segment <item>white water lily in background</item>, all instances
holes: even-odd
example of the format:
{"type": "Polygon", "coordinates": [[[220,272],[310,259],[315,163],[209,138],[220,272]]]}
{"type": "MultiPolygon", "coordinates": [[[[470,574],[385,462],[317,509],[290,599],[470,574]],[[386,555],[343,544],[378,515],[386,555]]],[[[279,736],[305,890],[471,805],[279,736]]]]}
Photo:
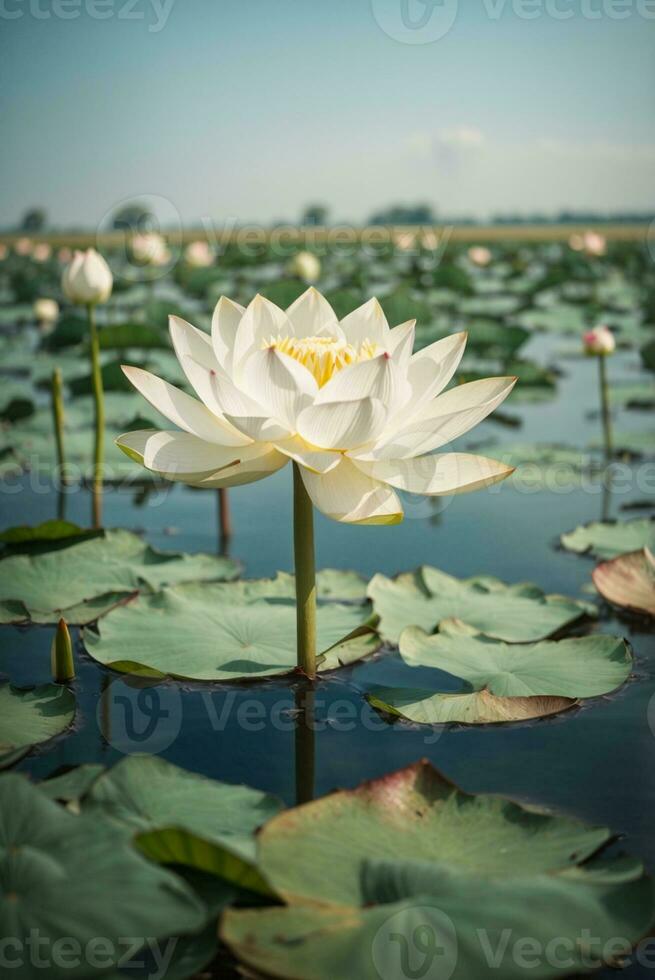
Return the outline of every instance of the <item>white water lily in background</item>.
{"type": "Polygon", "coordinates": [[[26,256],[31,254],[34,246],[32,240],[27,237],[20,237],[14,244],[14,249],[15,253],[21,256],[26,256]]]}
{"type": "Polygon", "coordinates": [[[184,258],[187,264],[197,268],[202,268],[211,266],[214,261],[214,255],[207,241],[203,240],[196,240],[187,245],[184,252],[184,258]]]}
{"type": "Polygon", "coordinates": [[[570,248],[576,251],[583,251],[590,256],[603,256],[606,252],[607,244],[605,236],[597,232],[589,230],[582,234],[578,233],[573,233],[569,239],[569,244],[570,248]]]}
{"type": "Polygon", "coordinates": [[[292,275],[301,279],[308,284],[316,281],[320,278],[321,272],[321,263],[318,257],[312,253],[307,251],[299,251],[291,260],[288,265],[287,271],[292,275]]]}
{"type": "Polygon", "coordinates": [[[492,254],[488,248],[484,246],[473,246],[468,249],[467,253],[471,262],[481,267],[485,267],[491,262],[492,254]]]}
{"type": "Polygon", "coordinates": [[[105,259],[93,248],[85,251],[75,251],[71,262],[65,269],[62,276],[62,288],[65,295],[71,302],[81,305],[95,305],[99,303],[105,303],[111,294],[113,283],[113,277],[110,269],[105,259]]]}
{"type": "Polygon", "coordinates": [[[116,442],[127,454],[164,478],[199,487],[230,487],[262,479],[294,460],[313,504],[334,520],[357,524],[395,524],[404,513],[396,489],[427,495],[453,494],[477,489],[505,479],[513,470],[497,461],[466,453],[433,453],[483,420],[508,396],[516,380],[512,377],[488,378],[445,390],[457,369],[467,339],[464,333],[450,335],[413,354],[415,320],[390,328],[378,300],[371,299],[339,322],[327,300],[311,287],[285,311],[258,295],[247,308],[222,297],[213,314],[211,337],[178,317],[170,317],[170,332],[178,358],[197,399],[138,367],[123,367],[127,377],[152,405],[179,428],[168,431],[141,430],[124,434],[116,442]]]}
{"type": "Polygon", "coordinates": [[[162,266],[169,262],[171,255],[165,239],[158,232],[147,232],[134,235],[130,241],[130,253],[135,262],[140,265],[153,266],[162,266]]]}

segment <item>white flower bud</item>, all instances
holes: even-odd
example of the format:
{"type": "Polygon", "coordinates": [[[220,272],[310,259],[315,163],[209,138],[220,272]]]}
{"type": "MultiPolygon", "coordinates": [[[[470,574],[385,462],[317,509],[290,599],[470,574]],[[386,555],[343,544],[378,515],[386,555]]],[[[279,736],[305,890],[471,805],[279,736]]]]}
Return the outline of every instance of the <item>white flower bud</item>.
{"type": "Polygon", "coordinates": [[[89,249],[84,252],[76,251],[71,262],[64,271],[62,278],[62,288],[67,298],[74,303],[84,305],[93,305],[106,302],[112,292],[113,280],[111,270],[103,257],[93,249],[89,249]]]}
{"type": "Polygon", "coordinates": [[[291,260],[288,267],[288,272],[293,275],[309,283],[319,279],[321,272],[321,264],[319,258],[312,253],[305,251],[300,251],[291,260]]]}
{"type": "Polygon", "coordinates": [[[57,320],[59,313],[59,305],[54,299],[48,298],[38,298],[33,305],[33,312],[36,320],[42,324],[50,324],[57,320]]]}

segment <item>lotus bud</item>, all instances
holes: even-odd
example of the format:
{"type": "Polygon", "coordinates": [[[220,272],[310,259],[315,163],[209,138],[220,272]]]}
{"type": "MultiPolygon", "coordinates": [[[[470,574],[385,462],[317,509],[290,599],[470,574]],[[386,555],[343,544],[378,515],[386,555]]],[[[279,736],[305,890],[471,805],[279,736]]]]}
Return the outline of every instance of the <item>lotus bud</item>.
{"type": "Polygon", "coordinates": [[[584,352],[588,355],[593,356],[606,356],[614,352],[616,345],[615,339],[613,333],[605,326],[599,326],[584,333],[582,339],[584,352]]]}
{"type": "Polygon", "coordinates": [[[15,242],[14,247],[14,251],[21,256],[27,256],[31,254],[33,248],[33,244],[32,240],[26,237],[22,237],[15,242]]]}
{"type": "Polygon", "coordinates": [[[481,267],[487,266],[491,262],[492,256],[491,252],[487,247],[481,246],[474,246],[468,249],[468,256],[471,262],[481,267]]]}
{"type": "Polygon", "coordinates": [[[38,298],[33,305],[33,311],[35,318],[39,324],[46,326],[50,325],[57,320],[59,313],[59,305],[54,299],[48,298],[38,298]]]}
{"type": "Polygon", "coordinates": [[[52,252],[51,246],[47,243],[42,242],[35,245],[32,254],[33,259],[38,262],[47,262],[51,256],[52,252]]]}
{"type": "Polygon", "coordinates": [[[416,232],[395,232],[393,236],[393,243],[396,248],[402,251],[409,251],[414,247],[416,240],[416,232]]]}
{"type": "Polygon", "coordinates": [[[202,240],[198,240],[188,244],[184,253],[184,257],[187,264],[193,267],[200,268],[208,267],[212,265],[214,261],[214,256],[208,242],[202,240]]]}
{"type": "Polygon", "coordinates": [[[293,275],[309,283],[316,281],[320,278],[321,270],[321,264],[319,258],[312,253],[305,251],[300,251],[291,260],[288,267],[288,272],[293,275]]]}
{"type": "Polygon", "coordinates": [[[51,648],[51,666],[54,682],[60,684],[67,683],[75,678],[75,671],[71,637],[65,620],[61,618],[58,624],[51,648]]]}
{"type": "Polygon", "coordinates": [[[62,278],[62,288],[67,298],[73,303],[90,306],[106,302],[111,294],[113,283],[112,273],[105,259],[95,249],[89,249],[84,252],[76,251],[71,262],[64,271],[62,278]]]}
{"type": "Polygon", "coordinates": [[[161,235],[155,232],[135,234],[130,242],[130,250],[132,258],[137,264],[145,266],[161,266],[168,263],[171,256],[165,240],[161,235]]]}
{"type": "Polygon", "coordinates": [[[71,260],[73,254],[71,248],[64,246],[60,248],[57,254],[58,261],[62,264],[68,264],[71,260]]]}

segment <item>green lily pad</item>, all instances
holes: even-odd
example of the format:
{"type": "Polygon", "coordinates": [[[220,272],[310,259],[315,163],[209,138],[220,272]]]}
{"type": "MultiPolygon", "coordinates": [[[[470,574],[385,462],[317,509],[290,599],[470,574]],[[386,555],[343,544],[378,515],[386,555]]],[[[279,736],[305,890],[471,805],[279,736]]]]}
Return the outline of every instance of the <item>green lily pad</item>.
{"type": "MultiPolygon", "coordinates": [[[[207,908],[179,877],[145,860],[132,846],[124,827],[113,825],[97,816],[75,816],[52,801],[20,775],[11,774],[0,776],[0,893],[0,928],[2,935],[16,940],[22,950],[28,951],[31,934],[39,933],[39,952],[48,956],[47,977],[56,980],[71,978],[82,980],[108,972],[127,953],[124,937],[140,936],[155,939],[203,928],[207,908]],[[93,961],[83,953],[88,944],[97,943],[97,936],[103,939],[101,954],[93,961]],[[60,957],[54,955],[56,941],[66,942],[68,951],[60,957]],[[70,956],[70,942],[78,948],[77,958],[70,956]]],[[[19,980],[33,980],[35,969],[32,958],[26,954],[10,972],[19,980]]]]}
{"type": "Polygon", "coordinates": [[[577,487],[594,478],[599,479],[605,471],[605,464],[590,452],[559,444],[527,443],[511,443],[483,444],[475,443],[466,447],[516,468],[514,473],[507,479],[509,483],[518,487],[526,486],[561,492],[562,488],[568,486],[577,487]]]}
{"type": "MultiPolygon", "coordinates": [[[[123,672],[209,681],[238,681],[288,673],[296,668],[296,600],[282,596],[276,579],[271,583],[190,584],[164,590],[153,595],[143,594],[133,601],[116,609],[104,620],[99,634],[85,631],[84,642],[89,655],[104,665],[123,672]]],[[[371,614],[369,606],[328,602],[319,603],[317,614],[317,647],[321,655],[320,670],[329,670],[362,658],[379,647],[379,639],[368,624],[371,614]]]]}
{"type": "Polygon", "coordinates": [[[267,976],[305,980],[373,980],[414,976],[485,980],[502,975],[503,980],[525,980],[527,962],[530,976],[543,980],[562,975],[561,959],[546,955],[547,948],[566,949],[566,972],[587,972],[590,965],[602,966],[602,949],[620,935],[628,951],[648,929],[654,915],[654,892],[652,880],[638,875],[623,884],[593,880],[569,881],[563,876],[537,875],[523,879],[463,875],[447,865],[371,860],[363,866],[370,903],[367,909],[301,906],[255,910],[228,910],[222,919],[221,936],[243,963],[267,976]],[[580,934],[596,937],[592,948],[581,942],[580,934]],[[517,937],[530,937],[528,955],[517,937]]]}
{"type": "Polygon", "coordinates": [[[105,767],[101,764],[82,764],[59,776],[55,776],[38,783],[39,790],[52,800],[58,800],[67,803],[77,801],[88,792],[93,783],[101,773],[105,771],[105,767]]]}
{"type": "Polygon", "coordinates": [[[643,381],[613,382],[609,387],[610,403],[632,409],[649,409],[655,407],[655,383],[643,381]]]}
{"type": "Polygon", "coordinates": [[[85,539],[101,536],[102,532],[95,530],[84,529],[69,521],[52,519],[35,526],[19,525],[0,532],[0,541],[14,550],[25,548],[49,542],[57,542],[85,539]]]}
{"type": "Polygon", "coordinates": [[[0,623],[30,622],[41,623],[57,622],[62,616],[70,624],[88,624],[139,590],[155,591],[163,586],[196,580],[209,581],[234,578],[238,573],[238,565],[229,559],[205,554],[188,554],[158,551],[145,544],[139,537],[127,531],[115,530],[89,540],[50,543],[25,554],[10,555],[0,560],[0,623]]]}
{"type": "Polygon", "coordinates": [[[542,309],[533,309],[520,313],[514,318],[516,322],[529,329],[565,334],[581,334],[588,325],[584,310],[578,306],[569,304],[552,305],[542,309]]]}
{"type": "MultiPolygon", "coordinates": [[[[497,321],[479,320],[467,324],[468,337],[467,348],[469,352],[473,351],[488,356],[496,354],[505,357],[514,355],[526,342],[530,336],[529,331],[522,327],[504,324],[497,321]]],[[[478,304],[486,305],[492,302],[492,298],[482,301],[466,301],[469,303],[474,302],[478,304]]]]}
{"type": "Polygon", "coordinates": [[[588,858],[612,836],[606,828],[591,827],[570,818],[531,811],[501,797],[486,795],[469,796],[450,782],[425,760],[349,791],[343,790],[280,814],[267,823],[258,835],[259,866],[278,893],[289,903],[312,901],[341,905],[360,905],[367,901],[362,878],[363,860],[391,855],[398,860],[444,861],[472,875],[533,874],[561,872],[588,858]]]}
{"type": "MultiPolygon", "coordinates": [[[[501,940],[502,935],[537,936],[541,951],[552,940],[568,937],[573,969],[592,951],[578,938],[588,932],[603,943],[619,934],[632,944],[647,933],[655,917],[655,886],[636,859],[594,859],[592,855],[610,839],[610,831],[564,817],[529,809],[499,797],[465,794],[424,761],[382,778],[281,813],[266,824],[257,837],[260,868],[288,906],[246,911],[228,910],[222,918],[221,936],[243,963],[268,976],[306,980],[370,980],[412,976],[455,976],[457,980],[500,976],[518,980],[525,976],[525,966],[501,940]],[[489,958],[489,949],[502,950],[498,959],[489,958]]],[[[547,956],[532,973],[542,979],[561,974],[547,956]]]]}
{"type": "Polygon", "coordinates": [[[255,830],[282,809],[280,801],[268,794],[243,786],[226,784],[194,774],[156,757],[134,755],[126,758],[97,778],[82,801],[82,814],[96,813],[126,825],[137,831],[136,843],[147,856],[161,863],[186,865],[217,875],[230,883],[260,891],[269,891],[256,869],[255,830]]]}
{"type": "Polygon", "coordinates": [[[379,574],[369,582],[368,595],[373,601],[375,611],[380,617],[380,632],[384,639],[397,643],[404,628],[413,624],[432,632],[444,619],[457,619],[492,637],[514,643],[531,642],[545,639],[584,616],[594,613],[591,604],[556,595],[545,595],[536,585],[525,583],[509,586],[490,576],[461,580],[429,566],[425,566],[413,573],[406,573],[393,580],[379,574]]]}
{"type": "Polygon", "coordinates": [[[479,634],[474,635],[452,632],[429,635],[419,628],[409,627],[401,634],[399,647],[402,658],[407,665],[435,668],[462,679],[476,690],[485,689],[499,697],[529,697],[537,695],[550,695],[574,698],[590,698],[609,693],[622,685],[630,676],[633,660],[630,650],[623,639],[602,634],[529,644],[507,644],[479,634]]]}
{"type": "Polygon", "coordinates": [[[655,520],[643,518],[622,522],[594,522],[577,527],[576,529],[561,536],[561,544],[568,550],[581,554],[586,554],[603,559],[611,558],[646,547],[652,550],[655,549],[655,520]]]}
{"type": "Polygon", "coordinates": [[[450,632],[430,636],[416,627],[408,627],[400,636],[400,654],[407,665],[436,668],[463,680],[467,688],[460,692],[381,687],[372,688],[366,698],[378,710],[422,724],[440,724],[454,722],[469,724],[503,723],[544,717],[571,708],[582,698],[596,697],[614,690],[626,681],[632,669],[632,655],[623,639],[601,635],[532,644],[506,644],[478,635],[450,632]]]}
{"type": "Polygon", "coordinates": [[[75,713],[75,696],[66,686],[49,684],[29,689],[21,689],[4,682],[0,687],[0,768],[4,768],[16,762],[31,750],[34,746],[45,742],[65,731],[72,724],[75,713]]]}
{"type": "Polygon", "coordinates": [[[153,349],[170,349],[170,343],[167,333],[158,328],[141,323],[121,323],[103,327],[99,332],[99,345],[102,350],[123,350],[132,348],[153,349]]]}

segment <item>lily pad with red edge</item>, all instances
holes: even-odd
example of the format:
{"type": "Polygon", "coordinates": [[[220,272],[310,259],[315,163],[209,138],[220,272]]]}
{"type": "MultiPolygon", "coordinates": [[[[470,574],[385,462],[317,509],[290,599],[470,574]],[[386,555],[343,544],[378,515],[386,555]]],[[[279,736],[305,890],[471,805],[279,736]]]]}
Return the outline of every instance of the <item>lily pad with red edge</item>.
{"type": "Polygon", "coordinates": [[[655,558],[648,547],[624,554],[599,564],[591,574],[595,587],[605,600],[614,605],[633,612],[655,617],[655,558]]]}
{"type": "MultiPolygon", "coordinates": [[[[258,866],[288,905],[256,910],[228,910],[222,918],[220,935],[243,964],[268,976],[301,980],[368,980],[407,976],[408,963],[426,968],[425,976],[451,976],[458,980],[483,980],[501,975],[504,980],[522,980],[526,971],[507,943],[497,963],[488,959],[489,946],[499,950],[502,935],[533,936],[543,951],[551,941],[566,939],[573,971],[588,967],[590,951],[579,938],[588,934],[600,937],[599,952],[609,939],[621,935],[631,945],[647,934],[655,919],[655,888],[639,861],[629,858],[598,858],[597,853],[610,838],[610,832],[565,817],[528,808],[499,797],[464,793],[424,761],[389,775],[284,812],[270,820],[258,834],[258,866]],[[431,948],[439,960],[424,961],[431,948]],[[433,941],[417,943],[417,935],[433,941]]],[[[561,975],[561,969],[544,954],[530,973],[542,980],[561,975]]]]}

